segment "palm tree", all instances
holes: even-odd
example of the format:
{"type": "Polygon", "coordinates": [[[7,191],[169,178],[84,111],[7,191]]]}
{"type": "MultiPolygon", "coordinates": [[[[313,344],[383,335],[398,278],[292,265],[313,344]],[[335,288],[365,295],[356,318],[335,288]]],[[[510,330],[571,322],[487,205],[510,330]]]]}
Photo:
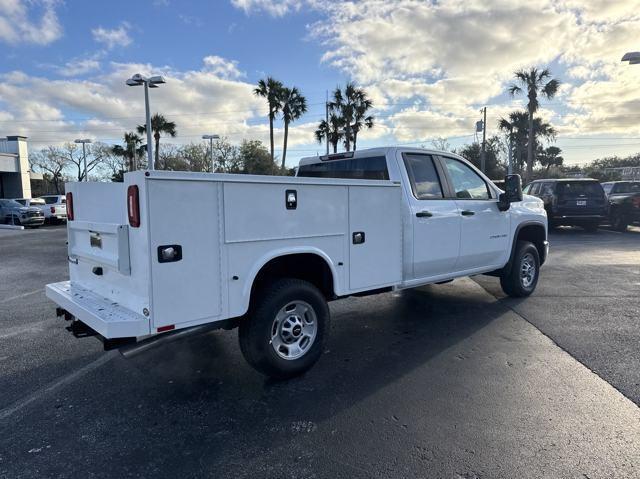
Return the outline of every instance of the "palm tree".
{"type": "Polygon", "coordinates": [[[531,144],[535,149],[539,138],[544,138],[548,140],[555,140],[556,130],[548,123],[544,122],[539,118],[534,118],[533,123],[533,140],[529,142],[529,116],[527,112],[523,111],[514,111],[509,114],[509,120],[501,118],[498,123],[498,128],[508,133],[512,142],[514,150],[513,153],[514,163],[520,172],[523,168],[524,164],[523,153],[531,144]]]}
{"type": "Polygon", "coordinates": [[[288,133],[289,123],[298,120],[307,110],[306,98],[302,95],[296,87],[290,88],[283,87],[280,92],[280,96],[282,111],[282,116],[284,123],[284,138],[283,151],[281,165],[281,169],[284,170],[287,149],[288,133]]]}
{"type": "Polygon", "coordinates": [[[320,143],[328,138],[328,142],[332,145],[333,153],[337,153],[338,144],[344,136],[344,123],[341,117],[333,113],[329,116],[329,123],[327,124],[326,120],[322,120],[319,124],[318,128],[315,132],[316,140],[320,143]]]}
{"type": "Polygon", "coordinates": [[[126,132],[124,135],[124,147],[120,145],[116,145],[112,147],[112,153],[125,159],[128,171],[135,171],[137,168],[136,160],[141,154],[144,148],[145,147],[141,146],[142,140],[135,132],[126,132]]]}
{"type": "MultiPolygon", "coordinates": [[[[156,113],[151,118],[151,127],[155,142],[155,167],[159,168],[159,146],[161,134],[165,133],[172,137],[176,137],[176,124],[167,120],[163,115],[156,113]]],[[[138,125],[137,130],[138,134],[146,134],[146,125],[138,125]]]]}
{"type": "Polygon", "coordinates": [[[253,90],[255,95],[261,97],[266,98],[268,103],[269,113],[268,112],[270,131],[270,150],[272,162],[274,161],[274,142],[273,123],[276,117],[276,115],[281,108],[281,91],[283,87],[283,84],[271,77],[266,77],[268,78],[259,80],[257,87],[253,90]]]}
{"type": "MultiPolygon", "coordinates": [[[[555,95],[558,89],[560,82],[556,79],[550,79],[551,75],[550,71],[546,68],[540,71],[533,66],[529,71],[523,70],[519,70],[514,73],[516,82],[509,87],[509,93],[513,96],[517,94],[524,94],[526,89],[528,100],[527,106],[529,125],[529,136],[534,138],[534,113],[538,110],[539,106],[538,95],[551,100],[555,95]]],[[[531,178],[534,162],[535,162],[533,142],[529,142],[527,150],[527,166],[525,178],[527,180],[531,178]]]]}
{"type": "Polygon", "coordinates": [[[366,115],[367,112],[373,105],[372,101],[366,97],[364,90],[360,89],[358,93],[356,105],[354,109],[354,121],[351,127],[353,142],[353,150],[356,151],[357,147],[357,137],[360,130],[364,128],[371,129],[374,125],[374,117],[370,115],[366,115]]]}
{"type": "Polygon", "coordinates": [[[367,95],[364,89],[356,87],[354,83],[350,82],[346,84],[344,92],[338,86],[333,93],[333,101],[328,104],[331,111],[336,113],[342,118],[345,128],[344,142],[346,151],[351,151],[351,142],[354,142],[354,151],[358,132],[364,127],[370,128],[373,127],[373,116],[367,116],[368,110],[372,108],[373,104],[367,95]]]}

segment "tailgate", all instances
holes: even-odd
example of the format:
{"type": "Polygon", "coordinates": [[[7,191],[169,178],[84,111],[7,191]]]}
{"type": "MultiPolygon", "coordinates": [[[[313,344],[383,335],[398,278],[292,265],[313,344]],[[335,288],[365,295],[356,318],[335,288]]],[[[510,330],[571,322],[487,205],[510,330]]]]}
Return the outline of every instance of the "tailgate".
{"type": "Polygon", "coordinates": [[[149,253],[147,229],[144,207],[144,175],[135,173],[126,175],[125,183],[102,183],[94,182],[72,183],[67,185],[67,192],[72,194],[72,206],[66,205],[67,209],[73,209],[73,219],[67,222],[70,287],[91,292],[113,306],[123,307],[140,316],[149,317],[149,253]],[[140,192],[140,225],[136,227],[129,225],[127,210],[127,187],[131,184],[137,184],[140,192]]]}

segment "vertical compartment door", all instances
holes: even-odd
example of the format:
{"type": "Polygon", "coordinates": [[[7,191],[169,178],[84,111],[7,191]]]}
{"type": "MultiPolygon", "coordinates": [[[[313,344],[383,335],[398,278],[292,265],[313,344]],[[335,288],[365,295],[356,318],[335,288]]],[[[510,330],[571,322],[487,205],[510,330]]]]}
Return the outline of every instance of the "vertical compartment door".
{"type": "Polygon", "coordinates": [[[213,319],[221,314],[221,256],[219,209],[220,186],[218,182],[204,181],[152,180],[148,181],[150,221],[150,245],[152,280],[152,310],[153,328],[184,323],[195,323],[213,319]],[[174,248],[175,258],[162,258],[163,248],[174,248]]]}
{"type": "Polygon", "coordinates": [[[350,275],[349,284],[351,290],[375,289],[400,283],[402,279],[402,238],[401,187],[349,186],[349,271],[350,275]]]}

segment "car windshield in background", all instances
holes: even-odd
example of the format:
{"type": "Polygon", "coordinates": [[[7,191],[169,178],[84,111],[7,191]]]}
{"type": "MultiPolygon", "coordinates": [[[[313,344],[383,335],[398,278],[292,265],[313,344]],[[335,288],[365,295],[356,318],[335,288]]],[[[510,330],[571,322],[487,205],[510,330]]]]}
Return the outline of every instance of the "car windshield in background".
{"type": "Polygon", "coordinates": [[[300,165],[297,176],[302,177],[330,178],[355,179],[389,180],[385,156],[367,157],[343,160],[330,160],[316,163],[300,165]]]}
{"type": "Polygon", "coordinates": [[[43,197],[44,200],[46,204],[53,204],[58,202],[58,197],[43,197]]]}
{"type": "Polygon", "coordinates": [[[0,199],[0,206],[12,208],[19,207],[23,207],[23,205],[18,202],[14,200],[2,199],[0,199]]]}
{"type": "Polygon", "coordinates": [[[558,185],[558,195],[566,197],[591,196],[602,196],[604,191],[601,185],[596,182],[583,182],[577,181],[575,182],[560,182],[558,185]]]}
{"type": "Polygon", "coordinates": [[[627,183],[620,183],[615,186],[615,188],[614,192],[617,193],[640,193],[640,182],[631,182],[627,183]]]}

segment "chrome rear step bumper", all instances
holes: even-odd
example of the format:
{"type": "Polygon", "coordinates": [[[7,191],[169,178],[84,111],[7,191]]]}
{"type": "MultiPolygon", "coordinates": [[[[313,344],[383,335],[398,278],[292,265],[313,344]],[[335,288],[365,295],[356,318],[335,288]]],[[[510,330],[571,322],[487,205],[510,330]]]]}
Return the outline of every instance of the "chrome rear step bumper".
{"type": "Polygon", "coordinates": [[[126,338],[146,336],[150,334],[149,318],[130,310],[75,283],[67,281],[46,285],[46,296],[53,301],[64,310],[103,337],[108,339],[115,338],[126,338]]]}

